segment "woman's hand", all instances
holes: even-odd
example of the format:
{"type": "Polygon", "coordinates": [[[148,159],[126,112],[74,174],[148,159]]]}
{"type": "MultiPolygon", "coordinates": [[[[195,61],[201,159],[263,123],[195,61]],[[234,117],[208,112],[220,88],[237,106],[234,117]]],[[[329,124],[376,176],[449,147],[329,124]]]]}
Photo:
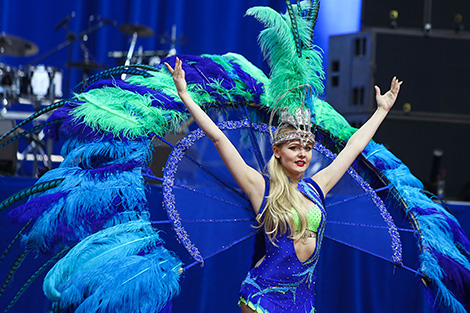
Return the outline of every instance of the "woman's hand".
{"type": "Polygon", "coordinates": [[[176,59],[175,68],[173,69],[168,63],[164,62],[164,63],[172,75],[178,93],[182,93],[186,92],[187,86],[187,84],[185,78],[185,73],[182,67],[182,62],[177,56],[176,59]]]}
{"type": "Polygon", "coordinates": [[[399,81],[395,76],[392,80],[390,90],[383,95],[381,95],[380,87],[376,86],[375,85],[376,93],[376,99],[378,107],[379,108],[385,110],[387,113],[392,108],[397,98],[400,88],[400,87],[403,82],[404,81],[399,81]]]}

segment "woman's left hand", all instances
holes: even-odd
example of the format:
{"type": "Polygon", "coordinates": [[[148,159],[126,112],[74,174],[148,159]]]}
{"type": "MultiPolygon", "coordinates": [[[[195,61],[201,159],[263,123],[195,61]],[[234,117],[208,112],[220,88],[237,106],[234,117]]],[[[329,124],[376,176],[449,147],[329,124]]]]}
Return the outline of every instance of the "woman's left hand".
{"type": "Polygon", "coordinates": [[[378,107],[386,111],[387,113],[392,108],[397,98],[400,88],[401,84],[402,86],[403,81],[399,81],[395,76],[392,80],[390,90],[384,94],[382,95],[379,87],[375,85],[376,93],[376,99],[378,107]]]}

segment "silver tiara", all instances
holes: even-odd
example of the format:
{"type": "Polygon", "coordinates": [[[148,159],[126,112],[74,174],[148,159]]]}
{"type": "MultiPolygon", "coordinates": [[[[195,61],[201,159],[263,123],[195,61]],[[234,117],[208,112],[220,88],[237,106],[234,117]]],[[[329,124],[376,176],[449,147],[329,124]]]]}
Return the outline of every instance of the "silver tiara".
{"type": "MultiPolygon", "coordinates": [[[[271,133],[271,137],[272,147],[292,140],[300,140],[301,144],[304,146],[308,144],[314,144],[315,138],[311,130],[311,122],[310,120],[311,116],[309,108],[304,108],[298,107],[292,115],[287,108],[284,107],[279,109],[280,111],[280,122],[274,134],[271,133]],[[291,125],[295,130],[288,132],[281,133],[282,129],[291,125]]],[[[272,121],[275,111],[271,115],[270,123],[272,126],[272,121]]]]}

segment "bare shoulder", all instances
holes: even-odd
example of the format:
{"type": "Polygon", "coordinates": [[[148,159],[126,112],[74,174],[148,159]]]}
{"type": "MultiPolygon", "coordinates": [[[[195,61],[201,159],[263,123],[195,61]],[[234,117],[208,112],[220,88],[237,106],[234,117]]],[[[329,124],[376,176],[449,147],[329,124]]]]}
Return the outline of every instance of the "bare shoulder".
{"type": "Polygon", "coordinates": [[[313,175],[311,178],[318,186],[325,197],[328,192],[329,192],[331,188],[330,185],[330,178],[328,174],[328,168],[326,168],[313,175]]]}

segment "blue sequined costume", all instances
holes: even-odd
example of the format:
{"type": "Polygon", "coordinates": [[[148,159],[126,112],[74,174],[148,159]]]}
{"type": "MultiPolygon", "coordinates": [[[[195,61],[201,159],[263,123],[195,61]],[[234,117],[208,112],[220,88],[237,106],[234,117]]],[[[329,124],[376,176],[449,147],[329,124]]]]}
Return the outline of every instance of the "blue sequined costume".
{"type": "MultiPolygon", "coordinates": [[[[288,233],[276,237],[276,247],[265,235],[266,247],[266,255],[264,260],[256,267],[251,270],[242,284],[240,292],[240,302],[246,304],[255,311],[264,313],[283,312],[308,313],[314,312],[314,288],[316,276],[315,270],[318,259],[326,221],[326,215],[324,207],[324,197],[320,188],[313,180],[307,178],[298,182],[298,190],[308,197],[323,212],[317,235],[317,242],[315,250],[305,262],[301,262],[298,258],[294,248],[294,244],[288,233]]],[[[269,181],[266,185],[265,198],[260,209],[260,215],[266,204],[266,197],[269,193],[269,181]]]]}

